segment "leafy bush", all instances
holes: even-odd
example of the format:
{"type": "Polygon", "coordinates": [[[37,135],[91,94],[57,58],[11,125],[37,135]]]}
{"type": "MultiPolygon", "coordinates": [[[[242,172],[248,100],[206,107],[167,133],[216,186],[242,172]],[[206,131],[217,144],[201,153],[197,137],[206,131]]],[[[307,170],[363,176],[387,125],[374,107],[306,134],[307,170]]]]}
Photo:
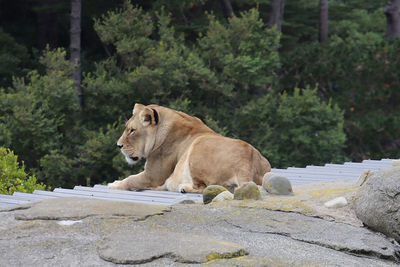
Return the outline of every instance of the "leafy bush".
{"type": "Polygon", "coordinates": [[[238,137],[250,141],[253,145],[259,149],[261,153],[269,159],[273,167],[304,166],[308,164],[323,164],[327,162],[343,162],[345,158],[343,151],[345,139],[345,135],[343,131],[343,112],[334,104],[321,102],[315,90],[307,89],[301,90],[296,88],[292,96],[285,92],[282,94],[269,94],[262,98],[248,103],[242,110],[238,110],[235,115],[234,126],[235,132],[238,133],[238,137]]]}
{"type": "Polygon", "coordinates": [[[400,42],[396,40],[386,40],[381,36],[371,33],[357,34],[344,38],[333,36],[328,45],[322,46],[316,43],[301,47],[294,53],[287,54],[283,59],[288,71],[285,76],[283,86],[287,88],[291,85],[303,86],[307,84],[319,87],[320,94],[326,99],[330,98],[345,111],[345,121],[344,128],[347,135],[347,154],[354,160],[360,160],[368,158],[400,158],[400,143],[398,139],[400,135],[400,110],[397,105],[400,101],[399,79],[398,70],[400,66],[400,42]]]}
{"type": "Polygon", "coordinates": [[[9,85],[12,79],[12,75],[21,74],[25,74],[22,65],[28,60],[28,56],[27,49],[23,46],[17,43],[12,36],[7,33],[0,27],[0,86],[5,86],[9,85]]]}
{"type": "Polygon", "coordinates": [[[7,94],[2,93],[0,102],[3,115],[0,118],[0,129],[8,129],[7,142],[10,143],[11,147],[24,161],[29,168],[39,168],[39,163],[41,158],[53,150],[59,150],[65,146],[73,146],[74,142],[73,138],[78,108],[75,86],[70,76],[72,68],[68,60],[66,60],[66,51],[62,49],[58,49],[53,51],[46,50],[41,60],[46,69],[45,74],[41,74],[37,71],[32,71],[27,75],[26,80],[22,78],[14,79],[13,86],[7,94]]]}
{"type": "Polygon", "coordinates": [[[30,193],[36,190],[46,190],[46,185],[42,183],[38,183],[36,178],[34,175],[28,176],[25,170],[23,163],[20,167],[17,156],[10,150],[0,146],[0,194],[12,194],[17,191],[30,193]]]}

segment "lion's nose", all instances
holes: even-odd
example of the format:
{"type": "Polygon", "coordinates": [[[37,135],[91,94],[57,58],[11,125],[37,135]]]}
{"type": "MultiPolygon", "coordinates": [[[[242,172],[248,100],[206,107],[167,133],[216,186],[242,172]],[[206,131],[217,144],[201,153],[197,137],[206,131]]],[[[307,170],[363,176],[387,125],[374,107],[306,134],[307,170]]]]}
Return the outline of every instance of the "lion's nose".
{"type": "Polygon", "coordinates": [[[124,145],[117,144],[118,148],[120,148],[120,150],[123,146],[124,145]]]}

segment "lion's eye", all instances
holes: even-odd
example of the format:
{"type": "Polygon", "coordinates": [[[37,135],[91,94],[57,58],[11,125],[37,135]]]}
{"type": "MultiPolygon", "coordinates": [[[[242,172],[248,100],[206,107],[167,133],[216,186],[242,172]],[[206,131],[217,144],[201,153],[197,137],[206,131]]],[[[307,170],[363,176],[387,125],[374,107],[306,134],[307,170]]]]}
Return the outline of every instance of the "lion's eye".
{"type": "Polygon", "coordinates": [[[131,134],[135,132],[135,131],[136,130],[132,129],[128,132],[131,134]]]}

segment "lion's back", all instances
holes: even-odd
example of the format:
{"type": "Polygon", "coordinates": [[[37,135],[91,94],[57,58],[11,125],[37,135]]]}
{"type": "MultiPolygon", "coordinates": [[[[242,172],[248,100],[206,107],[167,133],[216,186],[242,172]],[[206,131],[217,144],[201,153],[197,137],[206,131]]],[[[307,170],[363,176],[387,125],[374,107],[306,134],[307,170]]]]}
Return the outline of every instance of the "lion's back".
{"type": "Polygon", "coordinates": [[[253,181],[258,184],[261,184],[263,175],[270,170],[270,165],[267,159],[262,156],[259,151],[248,143],[239,139],[234,139],[214,134],[207,134],[197,137],[193,142],[189,156],[189,160],[190,172],[194,178],[199,177],[199,179],[207,180],[207,184],[221,184],[221,180],[237,179],[238,185],[248,181],[253,181]]]}

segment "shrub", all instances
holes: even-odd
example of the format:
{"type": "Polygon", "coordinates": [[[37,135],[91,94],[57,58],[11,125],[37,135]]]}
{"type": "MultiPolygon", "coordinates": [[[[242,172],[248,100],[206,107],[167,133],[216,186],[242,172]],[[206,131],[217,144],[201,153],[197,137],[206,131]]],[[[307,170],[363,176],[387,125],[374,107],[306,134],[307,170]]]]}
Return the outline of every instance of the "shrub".
{"type": "Polygon", "coordinates": [[[347,135],[347,153],[353,160],[358,161],[368,158],[400,158],[400,144],[399,140],[400,130],[400,111],[398,103],[400,102],[399,77],[398,70],[400,66],[400,42],[396,40],[387,40],[375,33],[358,33],[348,37],[332,36],[328,45],[322,46],[317,43],[300,46],[293,52],[287,54],[282,58],[287,71],[283,80],[285,88],[296,85],[301,87],[305,84],[318,87],[321,95],[326,99],[331,98],[345,113],[345,121],[344,128],[347,135]]]}
{"type": "Polygon", "coordinates": [[[316,94],[316,90],[306,89],[303,90],[295,89],[292,95],[286,93],[280,94],[271,93],[260,99],[250,102],[241,110],[236,111],[234,122],[234,132],[238,137],[249,141],[260,150],[260,152],[270,160],[272,167],[304,166],[308,164],[322,164],[328,162],[343,162],[345,159],[343,151],[345,139],[345,135],[343,129],[343,112],[334,104],[322,102],[316,94]]]}
{"type": "Polygon", "coordinates": [[[9,149],[3,148],[5,147],[0,147],[0,194],[12,194],[17,191],[30,193],[36,190],[46,190],[46,185],[42,183],[38,183],[36,178],[34,175],[28,176],[25,170],[23,163],[20,165],[18,162],[18,157],[9,149]]]}
{"type": "Polygon", "coordinates": [[[41,62],[45,67],[45,73],[41,74],[37,71],[31,71],[24,80],[24,78],[14,79],[13,87],[9,89],[8,93],[1,92],[0,105],[0,110],[3,114],[0,118],[0,132],[7,128],[7,139],[0,138],[0,146],[5,146],[9,144],[11,149],[23,159],[28,168],[39,168],[40,159],[47,154],[54,150],[60,150],[65,147],[70,148],[73,146],[73,137],[77,135],[74,132],[74,127],[77,123],[76,115],[78,111],[78,102],[75,87],[70,76],[72,68],[69,62],[66,58],[66,51],[62,49],[58,49],[53,51],[45,50],[44,54],[41,58],[41,62]]]}

